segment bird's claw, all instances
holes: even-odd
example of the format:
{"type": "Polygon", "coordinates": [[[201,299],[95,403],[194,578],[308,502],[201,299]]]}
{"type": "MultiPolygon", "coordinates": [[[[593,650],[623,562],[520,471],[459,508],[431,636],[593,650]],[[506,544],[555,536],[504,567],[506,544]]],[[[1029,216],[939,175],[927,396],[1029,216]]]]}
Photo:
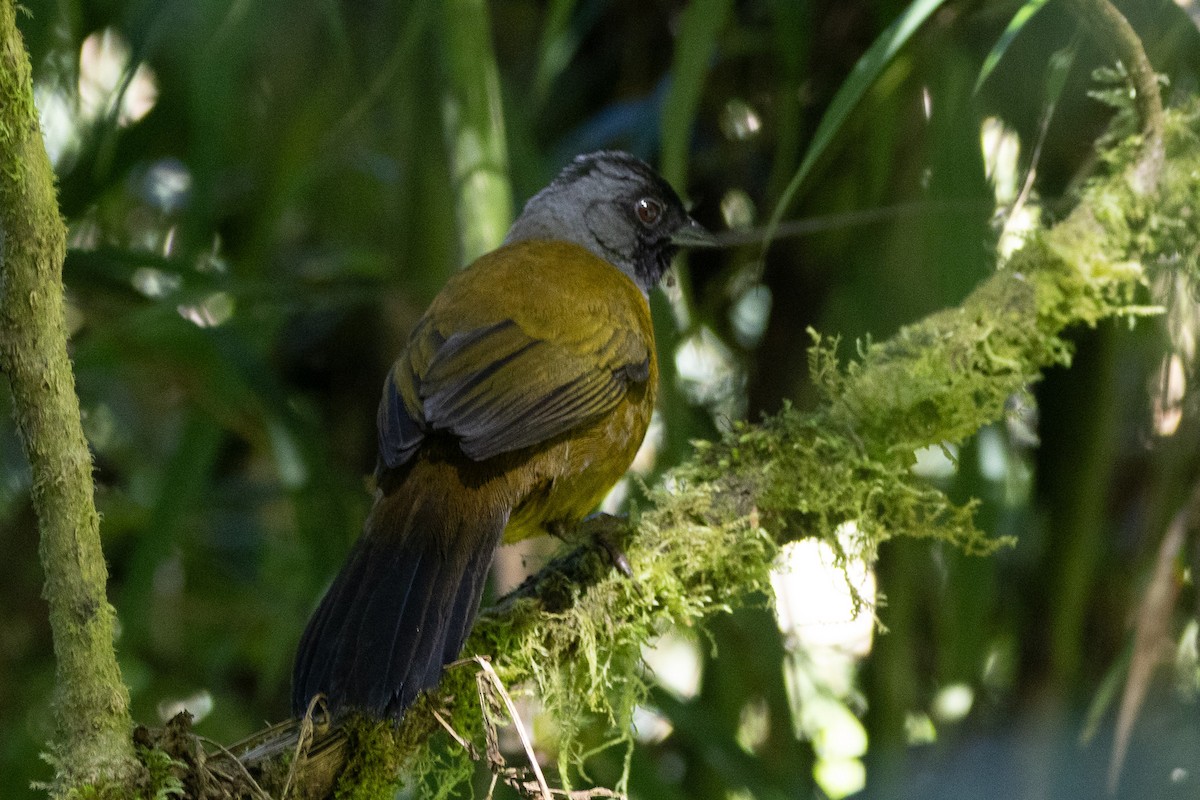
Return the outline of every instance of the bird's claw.
{"type": "Polygon", "coordinates": [[[589,534],[593,541],[603,549],[614,567],[627,578],[633,579],[633,572],[629,561],[621,546],[621,542],[629,536],[629,519],[599,512],[586,518],[581,527],[589,534]]]}

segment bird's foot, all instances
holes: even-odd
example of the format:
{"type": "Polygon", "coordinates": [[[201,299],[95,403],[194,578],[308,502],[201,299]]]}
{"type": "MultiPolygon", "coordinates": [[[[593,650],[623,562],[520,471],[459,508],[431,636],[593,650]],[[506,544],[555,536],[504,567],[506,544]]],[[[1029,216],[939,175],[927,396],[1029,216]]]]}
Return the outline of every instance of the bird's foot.
{"type": "Polygon", "coordinates": [[[581,538],[589,538],[593,544],[603,550],[614,567],[627,578],[634,578],[630,563],[623,549],[633,533],[628,518],[597,512],[584,519],[575,529],[575,536],[581,538]]]}

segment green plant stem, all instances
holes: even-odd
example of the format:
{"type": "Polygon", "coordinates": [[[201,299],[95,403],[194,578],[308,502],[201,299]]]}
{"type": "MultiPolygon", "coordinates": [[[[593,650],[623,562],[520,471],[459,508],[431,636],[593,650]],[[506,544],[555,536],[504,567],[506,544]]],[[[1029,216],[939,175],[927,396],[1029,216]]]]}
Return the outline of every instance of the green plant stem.
{"type": "Polygon", "coordinates": [[[1046,565],[1050,576],[1050,600],[1048,610],[1050,679],[1061,694],[1078,683],[1083,665],[1088,609],[1094,606],[1096,585],[1111,528],[1105,523],[1110,498],[1105,490],[1110,485],[1116,447],[1117,412],[1115,346],[1117,332],[1107,327],[1089,335],[1079,348],[1069,384],[1058,386],[1059,396],[1047,399],[1045,418],[1058,420],[1057,430],[1045,431],[1043,462],[1045,474],[1038,480],[1047,486],[1047,497],[1053,497],[1047,520],[1050,541],[1047,546],[1046,565]]]}
{"type": "Polygon", "coordinates": [[[484,0],[448,0],[443,6],[444,21],[441,27],[448,87],[443,106],[443,124],[450,158],[463,259],[466,264],[499,245],[513,219],[512,196],[498,70],[491,41],[490,15],[484,0]]]}
{"type": "Polygon", "coordinates": [[[0,233],[3,237],[3,261],[0,270],[0,365],[10,381],[16,422],[33,475],[32,498],[39,522],[41,559],[57,664],[54,708],[57,730],[53,756],[58,772],[54,786],[56,795],[87,784],[130,780],[139,770],[132,745],[128,692],[121,679],[113,645],[115,615],[105,595],[107,572],[100,541],[98,516],[94,505],[91,456],[83,434],[73,375],[67,352],[61,273],[65,252],[65,227],[58,211],[53,173],[42,139],[33,98],[29,60],[16,24],[15,4],[8,0],[0,3],[0,233]]]}

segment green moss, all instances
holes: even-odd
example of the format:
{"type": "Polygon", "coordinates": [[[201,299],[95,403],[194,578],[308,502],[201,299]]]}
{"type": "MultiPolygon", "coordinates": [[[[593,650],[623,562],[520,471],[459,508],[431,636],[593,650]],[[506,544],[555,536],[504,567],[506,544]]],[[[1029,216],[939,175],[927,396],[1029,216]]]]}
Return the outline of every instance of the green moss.
{"type": "Polygon", "coordinates": [[[394,797],[400,773],[401,755],[407,749],[400,746],[399,731],[390,723],[361,719],[349,723],[350,749],[353,755],[339,780],[335,796],[340,800],[370,800],[394,797]]]}
{"type": "MultiPolygon", "coordinates": [[[[186,772],[187,766],[162,750],[150,747],[137,747],[137,755],[144,768],[134,781],[114,779],[78,784],[67,788],[60,796],[65,800],[168,800],[187,795],[182,777],[186,772]]],[[[52,753],[43,754],[43,759],[52,765],[57,773],[63,772],[60,758],[52,753]]],[[[34,788],[53,789],[50,785],[35,784],[34,788]]]]}
{"type": "Polygon", "coordinates": [[[149,791],[146,796],[154,800],[169,800],[173,797],[179,797],[185,794],[184,787],[180,775],[184,765],[163,751],[155,749],[139,749],[139,755],[148,772],[149,791]]]}
{"type": "Polygon", "coordinates": [[[4,235],[4,257],[0,261],[0,368],[11,386],[14,417],[32,473],[32,498],[39,522],[39,554],[46,578],[45,593],[53,636],[57,670],[54,695],[56,772],[52,793],[61,797],[82,786],[95,793],[112,784],[136,785],[144,772],[133,751],[127,689],[122,681],[113,649],[114,614],[105,597],[106,571],[93,499],[92,462],[80,421],[79,407],[67,351],[61,275],[67,233],[58,211],[54,176],[42,139],[33,97],[29,59],[15,23],[15,4],[0,2],[0,229],[4,235]]]}

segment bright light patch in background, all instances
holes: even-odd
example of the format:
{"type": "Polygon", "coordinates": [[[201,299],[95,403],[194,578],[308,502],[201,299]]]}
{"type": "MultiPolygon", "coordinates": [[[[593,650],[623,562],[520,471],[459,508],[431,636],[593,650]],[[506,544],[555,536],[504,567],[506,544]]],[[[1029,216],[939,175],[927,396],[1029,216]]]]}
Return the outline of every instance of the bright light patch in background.
{"type": "MultiPolygon", "coordinates": [[[[657,684],[679,700],[690,700],[698,694],[703,674],[703,661],[696,641],[673,629],[642,648],[642,658],[652,673],[657,684]]],[[[673,730],[670,721],[655,709],[647,706],[639,706],[634,709],[633,722],[635,736],[641,743],[655,743],[665,740],[673,730]]]]}
{"type": "Polygon", "coordinates": [[[1039,414],[1035,398],[1027,388],[1009,395],[1005,403],[1005,429],[1011,442],[1017,447],[1028,449],[1036,448],[1040,443],[1040,436],[1038,432],[1039,414]]]}
{"type": "Polygon", "coordinates": [[[1166,327],[1170,342],[1170,353],[1163,356],[1155,377],[1151,379],[1149,390],[1155,435],[1170,438],[1177,430],[1182,420],[1187,392],[1187,376],[1192,372],[1196,359],[1197,332],[1200,327],[1200,305],[1195,298],[1195,291],[1185,270],[1164,270],[1164,274],[1157,276],[1152,285],[1153,296],[1167,307],[1166,327]]]}
{"type": "Polygon", "coordinates": [[[862,790],[866,781],[865,767],[861,759],[867,752],[868,737],[860,721],[844,703],[828,695],[814,694],[807,702],[807,709],[803,722],[807,725],[816,758],[812,775],[822,791],[833,800],[837,800],[862,790]]]}
{"type": "Polygon", "coordinates": [[[52,58],[39,70],[39,80],[34,89],[35,104],[38,108],[44,143],[52,164],[58,169],[79,151],[85,131],[98,120],[115,111],[117,126],[126,127],[141,119],[152,110],[158,99],[157,81],[152,70],[144,63],[130,67],[130,47],[116,29],[109,28],[89,34],[81,44],[77,61],[69,55],[52,58]]]}
{"type": "Polygon", "coordinates": [[[122,36],[111,27],[92,33],[82,43],[79,60],[79,112],[86,121],[93,121],[112,112],[114,104],[120,105],[116,108],[119,127],[126,127],[144,117],[156,104],[158,93],[156,80],[152,70],[144,63],[137,65],[129,75],[130,48],[122,36]]]}
{"type": "Polygon", "coordinates": [[[982,121],[980,138],[986,177],[992,184],[997,205],[1004,214],[997,249],[1001,259],[1006,259],[1023,244],[1027,236],[1036,226],[1040,210],[1035,203],[1025,202],[1015,209],[1011,208],[1020,195],[1021,181],[1019,158],[1021,149],[1020,138],[1017,132],[995,117],[987,117],[982,121]]]}
{"type": "Polygon", "coordinates": [[[1006,126],[999,118],[989,116],[984,119],[981,125],[981,144],[986,177],[992,184],[997,203],[1006,205],[1015,201],[1018,195],[1018,162],[1020,151],[1020,138],[1016,131],[1006,126]]]}
{"type": "Polygon", "coordinates": [[[751,138],[760,132],[762,125],[761,119],[756,110],[743,100],[739,98],[735,98],[728,101],[723,108],[719,122],[722,131],[727,138],[733,141],[743,141],[751,138]]]}
{"type": "Polygon", "coordinates": [[[176,308],[180,316],[201,328],[217,327],[227,321],[232,316],[235,309],[235,301],[230,293],[222,292],[216,292],[206,297],[198,303],[190,304],[181,304],[176,308]]]}
{"type": "Polygon", "coordinates": [[[140,267],[134,271],[130,281],[137,292],[148,298],[155,299],[160,299],[178,290],[182,284],[182,279],[180,275],[148,267],[140,267]]]}
{"type": "Polygon", "coordinates": [[[727,191],[721,200],[720,206],[722,217],[727,227],[731,229],[746,228],[753,224],[757,212],[753,200],[744,190],[735,188],[727,191]]]}
{"type": "Polygon", "coordinates": [[[697,332],[685,339],[676,351],[675,362],[677,372],[691,396],[700,401],[711,398],[718,384],[730,378],[733,369],[731,353],[714,333],[706,327],[701,327],[697,332]]]}
{"type": "Polygon", "coordinates": [[[733,304],[730,311],[730,319],[736,339],[741,346],[751,348],[757,346],[765,332],[770,316],[773,300],[771,290],[765,285],[757,284],[746,290],[733,304]]]}
{"type": "Polygon", "coordinates": [[[1014,640],[1008,637],[1001,637],[991,643],[985,656],[980,676],[983,685],[993,691],[1005,691],[1011,689],[1015,681],[1017,664],[1016,645],[1014,640]]]}
{"type": "Polygon", "coordinates": [[[151,205],[164,214],[170,214],[182,208],[188,202],[192,185],[192,176],[183,162],[175,158],[163,158],[153,163],[146,171],[141,182],[141,196],[151,205]]]}
{"type": "Polygon", "coordinates": [[[646,474],[654,467],[665,436],[665,427],[662,415],[656,408],[652,413],[651,419],[645,436],[628,470],[638,474],[646,474]]]}
{"type": "Polygon", "coordinates": [[[739,715],[739,724],[735,735],[735,739],[742,750],[748,754],[755,755],[760,747],[767,742],[770,732],[770,711],[765,699],[759,697],[745,704],[739,715]]]}
{"type": "Polygon", "coordinates": [[[974,690],[968,685],[961,682],[944,686],[934,697],[932,708],[933,714],[940,723],[952,723],[960,721],[967,716],[973,706],[974,698],[974,690]]]}
{"type": "Polygon", "coordinates": [[[1184,407],[1183,402],[1186,391],[1186,376],[1182,359],[1178,353],[1173,353],[1162,360],[1152,395],[1152,402],[1155,433],[1162,437],[1172,436],[1177,430],[1182,420],[1184,407]]]}
{"type": "Polygon", "coordinates": [[[306,484],[308,476],[307,467],[299,445],[286,426],[279,421],[273,420],[268,423],[268,432],[272,454],[275,460],[277,470],[283,484],[289,490],[299,489],[306,484]]]}
{"type": "Polygon", "coordinates": [[[39,83],[34,89],[35,104],[38,109],[44,144],[51,164],[57,167],[62,161],[65,155],[75,152],[79,145],[79,135],[75,125],[72,100],[68,93],[47,83],[39,83]]]}
{"type": "Polygon", "coordinates": [[[656,744],[665,740],[674,730],[673,726],[667,718],[652,708],[640,705],[634,708],[632,722],[636,739],[643,744],[656,744]]]}
{"type": "Polygon", "coordinates": [[[675,364],[681,390],[691,403],[704,406],[713,413],[718,425],[727,424],[729,420],[743,417],[745,399],[741,390],[744,376],[739,369],[732,352],[711,329],[703,325],[681,343],[675,352],[675,364]]]}
{"type": "Polygon", "coordinates": [[[838,527],[838,551],[824,540],[806,539],[784,545],[772,573],[777,619],[788,653],[783,667],[796,736],[812,741],[816,758],[814,777],[824,792],[836,800],[863,789],[866,771],[861,761],[869,742],[864,728],[851,708],[860,702],[853,684],[857,662],[871,651],[875,620],[872,606],[877,588],[872,566],[875,557],[853,521],[838,527]]]}
{"type": "Polygon", "coordinates": [[[925,745],[934,743],[937,738],[936,728],[930,717],[922,712],[911,712],[906,715],[904,727],[906,742],[910,745],[925,745]]]}
{"type": "Polygon", "coordinates": [[[875,623],[872,604],[875,596],[875,579],[856,524],[851,522],[840,526],[838,534],[839,543],[845,554],[842,560],[830,544],[820,539],[804,539],[784,545],[772,573],[772,584],[775,595],[777,619],[781,632],[813,658],[825,658],[839,668],[848,659],[853,660],[870,653],[875,623]],[[863,603],[856,601],[855,592],[863,603]]]}
{"type": "Polygon", "coordinates": [[[999,434],[994,428],[989,427],[981,430],[977,438],[978,467],[982,476],[990,481],[997,482],[1004,479],[1008,471],[1008,452],[999,434]]]}
{"type": "Polygon", "coordinates": [[[159,703],[157,710],[161,722],[165,723],[183,711],[187,711],[193,716],[193,722],[199,722],[212,711],[214,703],[211,693],[206,690],[201,690],[188,697],[165,700],[159,703]]]}
{"type": "Polygon", "coordinates": [[[948,479],[957,473],[958,450],[957,446],[949,443],[938,445],[932,445],[915,450],[916,461],[910,469],[915,475],[928,479],[948,479]]]}
{"type": "Polygon", "coordinates": [[[1186,623],[1176,648],[1175,659],[1176,686],[1181,696],[1192,703],[1200,693],[1200,647],[1197,642],[1200,637],[1200,624],[1194,619],[1186,623]]]}
{"type": "Polygon", "coordinates": [[[651,644],[644,646],[642,650],[643,660],[652,671],[658,684],[680,700],[689,700],[695,697],[699,692],[703,671],[701,654],[695,641],[677,631],[668,631],[651,644]]]}
{"type": "Polygon", "coordinates": [[[1184,10],[1188,15],[1196,26],[1200,29],[1200,3],[1195,0],[1174,0],[1177,6],[1184,10]]]}
{"type": "Polygon", "coordinates": [[[1014,416],[1009,416],[1006,426],[992,425],[981,428],[976,437],[976,451],[977,467],[981,476],[1002,490],[1003,503],[1009,506],[1018,506],[1027,502],[1033,487],[1033,472],[1027,450],[1037,444],[1036,432],[1030,432],[1025,423],[1014,416]]]}
{"type": "Polygon", "coordinates": [[[866,779],[865,765],[858,758],[836,759],[827,758],[820,761],[814,768],[814,775],[818,783],[823,787],[843,787],[825,791],[829,796],[836,799],[858,792],[865,787],[866,779]]]}
{"type": "Polygon", "coordinates": [[[229,263],[222,254],[222,242],[219,234],[215,233],[210,250],[197,260],[196,269],[203,273],[224,275],[229,271],[229,263]]]}

